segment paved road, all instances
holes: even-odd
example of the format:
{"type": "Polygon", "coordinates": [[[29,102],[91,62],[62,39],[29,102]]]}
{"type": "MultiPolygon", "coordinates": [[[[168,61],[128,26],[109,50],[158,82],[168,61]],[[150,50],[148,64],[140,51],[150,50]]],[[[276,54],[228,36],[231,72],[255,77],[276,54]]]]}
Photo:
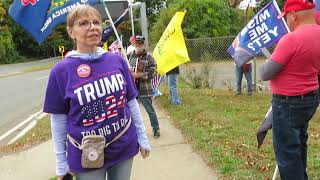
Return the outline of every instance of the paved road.
{"type": "Polygon", "coordinates": [[[0,108],[0,112],[1,116],[0,121],[0,135],[2,134],[13,126],[26,119],[31,115],[39,111],[42,107],[45,90],[46,85],[49,71],[45,70],[46,71],[40,71],[29,73],[19,75],[0,78],[1,90],[0,97],[1,101],[0,108]]]}
{"type": "MultiPolygon", "coordinates": [[[[53,59],[49,59],[38,61],[25,63],[21,63],[10,65],[0,65],[0,97],[1,101],[0,106],[0,137],[5,133],[10,130],[15,126],[29,117],[33,114],[40,111],[42,109],[44,96],[49,72],[49,70],[45,70],[25,73],[21,74],[23,72],[29,71],[36,68],[43,67],[53,64],[57,62],[57,58],[53,59]]],[[[0,146],[8,142],[5,138],[2,142],[0,138],[0,146]]],[[[11,134],[12,139],[17,132],[11,134]]]]}

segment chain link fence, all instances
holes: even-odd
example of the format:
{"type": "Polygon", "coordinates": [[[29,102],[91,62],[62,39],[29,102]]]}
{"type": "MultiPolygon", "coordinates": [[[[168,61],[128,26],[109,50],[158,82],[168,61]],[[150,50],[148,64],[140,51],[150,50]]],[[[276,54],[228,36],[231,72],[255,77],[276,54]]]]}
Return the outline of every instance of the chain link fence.
{"type": "Polygon", "coordinates": [[[214,61],[231,61],[232,59],[230,55],[228,54],[227,50],[232,43],[236,36],[228,36],[224,37],[218,37],[206,38],[190,39],[186,39],[186,44],[191,62],[195,62],[214,61]]]}
{"type": "MultiPolygon", "coordinates": [[[[232,57],[231,57],[227,51],[228,47],[229,48],[236,36],[225,36],[223,37],[210,37],[206,38],[188,39],[185,40],[189,55],[191,62],[216,61],[233,61],[232,57]]],[[[274,49],[274,47],[268,49],[271,53],[274,49]]],[[[259,59],[264,57],[262,54],[257,57],[259,59]]]]}
{"type": "MultiPolygon", "coordinates": [[[[235,66],[234,61],[227,51],[227,50],[232,43],[236,36],[226,36],[222,37],[214,37],[191,39],[185,39],[186,45],[190,59],[190,62],[180,66],[182,78],[197,87],[202,86],[200,85],[210,88],[223,88],[229,90],[235,90],[236,85],[236,81],[235,66]],[[203,81],[201,82],[194,82],[196,81],[203,81]]],[[[254,86],[257,90],[268,91],[268,83],[260,80],[258,71],[259,67],[264,61],[265,57],[262,55],[254,59],[253,62],[252,78],[254,86]]],[[[246,80],[243,76],[243,88],[246,89],[246,80]]],[[[154,45],[149,48],[152,49],[156,46],[154,45]]],[[[269,49],[269,51],[272,52],[273,48],[269,49]]]]}
{"type": "MultiPolygon", "coordinates": [[[[197,82],[198,86],[202,84],[206,87],[211,88],[223,88],[231,91],[236,89],[236,81],[235,64],[233,59],[227,51],[228,47],[229,48],[236,36],[227,36],[223,37],[214,37],[206,38],[190,39],[186,39],[186,44],[190,58],[190,62],[181,66],[182,70],[182,74],[185,79],[190,82],[194,84],[195,79],[202,80],[202,82],[197,82]]],[[[264,61],[265,58],[262,54],[253,60],[252,67],[253,67],[252,74],[252,78],[254,86],[256,90],[267,91],[269,90],[268,83],[260,80],[259,73],[259,67],[264,61]]],[[[245,77],[243,76],[242,88],[245,89],[247,88],[246,81],[245,77]]],[[[269,51],[272,52],[274,48],[270,48],[269,51]]]]}

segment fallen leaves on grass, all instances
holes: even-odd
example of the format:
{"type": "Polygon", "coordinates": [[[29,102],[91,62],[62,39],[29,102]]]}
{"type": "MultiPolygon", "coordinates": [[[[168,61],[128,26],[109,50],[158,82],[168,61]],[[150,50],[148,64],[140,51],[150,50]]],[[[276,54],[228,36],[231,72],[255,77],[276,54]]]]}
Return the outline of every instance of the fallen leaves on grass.
{"type": "Polygon", "coordinates": [[[270,168],[270,164],[266,164],[268,165],[264,165],[259,168],[259,171],[262,172],[266,172],[270,171],[269,166],[270,168]]]}

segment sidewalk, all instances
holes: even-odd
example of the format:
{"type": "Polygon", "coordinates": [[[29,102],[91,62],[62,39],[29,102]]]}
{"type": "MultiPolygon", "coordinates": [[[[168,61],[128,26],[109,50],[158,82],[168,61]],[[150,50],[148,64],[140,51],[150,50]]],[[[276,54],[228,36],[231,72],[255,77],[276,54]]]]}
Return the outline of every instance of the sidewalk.
{"type": "MultiPolygon", "coordinates": [[[[161,137],[158,139],[153,139],[150,123],[146,113],[142,107],[141,107],[149,140],[152,148],[151,154],[148,159],[143,160],[139,153],[135,158],[131,178],[131,180],[202,180],[215,180],[217,177],[212,169],[207,166],[200,156],[193,151],[190,145],[186,144],[180,132],[175,127],[171,125],[169,118],[166,114],[155,107],[158,114],[161,130],[161,137]]],[[[46,180],[55,175],[55,160],[53,150],[52,141],[50,140],[26,151],[14,154],[0,158],[0,179],[7,180],[46,180]]]]}

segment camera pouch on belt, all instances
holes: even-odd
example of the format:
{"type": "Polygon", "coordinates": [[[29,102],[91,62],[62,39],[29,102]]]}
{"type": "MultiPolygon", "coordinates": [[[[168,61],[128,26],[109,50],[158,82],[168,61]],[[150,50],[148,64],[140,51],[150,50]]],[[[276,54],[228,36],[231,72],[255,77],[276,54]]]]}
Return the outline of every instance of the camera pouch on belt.
{"type": "Polygon", "coordinates": [[[101,135],[88,135],[83,138],[82,141],[80,149],[82,150],[81,160],[81,164],[83,168],[101,168],[104,164],[104,150],[106,142],[105,137],[101,135]]]}

